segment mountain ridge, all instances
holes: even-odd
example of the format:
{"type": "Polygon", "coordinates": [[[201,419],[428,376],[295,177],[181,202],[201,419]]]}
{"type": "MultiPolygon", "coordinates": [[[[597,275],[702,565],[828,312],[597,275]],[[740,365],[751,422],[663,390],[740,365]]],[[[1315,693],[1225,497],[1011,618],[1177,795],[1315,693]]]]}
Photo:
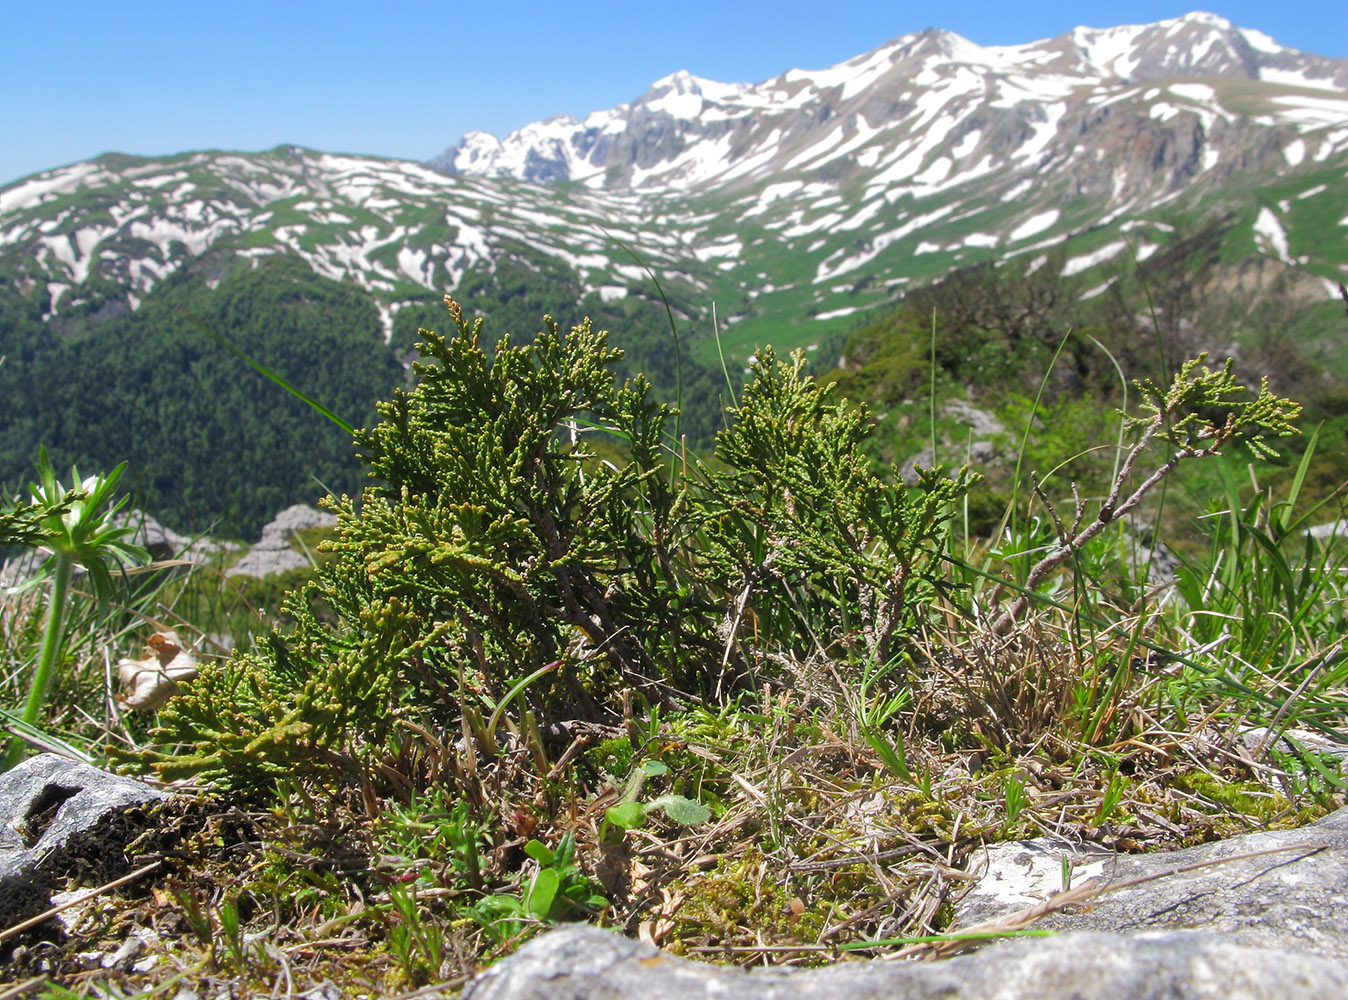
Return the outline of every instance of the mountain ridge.
{"type": "MultiPolygon", "coordinates": [[[[564,114],[514,130],[503,140],[484,132],[473,132],[429,163],[452,172],[544,182],[572,180],[597,188],[655,191],[685,190],[705,177],[657,167],[678,157],[679,138],[694,130],[703,141],[714,141],[726,133],[729,122],[796,111],[786,130],[825,124],[855,96],[867,96],[868,110],[892,121],[899,102],[887,109],[874,108],[877,95],[891,97],[907,79],[924,86],[943,83],[934,66],[960,66],[982,75],[1003,106],[1060,100],[1080,86],[1125,86],[1135,82],[1186,78],[1255,80],[1341,94],[1348,92],[1348,62],[1297,52],[1256,31],[1238,28],[1216,15],[1196,12],[1168,21],[1103,29],[1077,28],[1056,37],[1018,45],[983,47],[939,28],[897,37],[872,50],[821,71],[791,69],[759,84],[720,83],[681,70],[659,79],[634,101],[589,114],[582,122],[564,114]]],[[[761,151],[735,150],[740,163],[761,151]]],[[[784,160],[768,157],[763,167],[779,167],[784,160]]]]}
{"type": "MultiPolygon", "coordinates": [[[[120,304],[93,307],[132,310],[163,276],[213,255],[248,260],[276,252],[301,257],[318,275],[357,283],[374,297],[387,340],[403,304],[454,287],[468,271],[522,252],[544,254],[576,270],[583,290],[613,301],[642,290],[647,275],[615,240],[634,248],[662,278],[697,295],[738,300],[725,316],[755,318],[774,311],[840,317],[887,296],[833,305],[831,294],[854,294],[859,272],[891,292],[979,255],[1028,253],[1122,223],[1147,228],[1162,214],[1242,201],[1255,247],[1334,279],[1342,262],[1325,240],[1299,249],[1288,212],[1250,198],[1278,178],[1330,168],[1348,155],[1348,62],[1299,53],[1214,15],[1197,13],[1155,24],[1076,30],[1039,42],[984,48],[938,28],[900,37],[824,71],[789,70],[759,85],[721,84],[681,71],[658,80],[635,104],[590,114],[580,139],[539,122],[516,131],[515,166],[484,162],[453,175],[410,161],[339,155],[285,146],[260,154],[212,152],[139,159],[116,155],[45,172],[0,189],[0,273],[26,292],[45,284],[49,314],[86,303],[93,274],[123,288],[120,304]],[[1140,77],[1201,71],[1219,75],[1136,82],[1121,72],[1140,77]],[[583,158],[586,177],[571,176],[583,158]]],[[[1324,185],[1326,201],[1341,205],[1341,183],[1313,179],[1301,191],[1324,185]]]]}
{"type": "Polygon", "coordinates": [[[44,299],[40,307],[70,333],[93,328],[108,314],[134,310],[159,280],[184,268],[214,282],[223,268],[277,254],[299,257],[318,275],[359,285],[373,299],[386,341],[394,339],[398,313],[506,260],[546,257],[574,272],[581,292],[613,302],[655,300],[646,265],[670,291],[683,291],[695,352],[710,365],[710,303],[719,303],[724,348],[739,361],[768,339],[783,347],[810,346],[853,316],[955,266],[1072,245],[1068,267],[1107,267],[1131,238],[1139,255],[1150,254],[1178,218],[1218,211],[1231,217],[1235,254],[1259,253],[1318,276],[1329,296],[1348,261],[1336,230],[1304,211],[1311,197],[1321,216],[1348,217],[1341,165],[1348,159],[1348,62],[1296,52],[1213,15],[1195,14],[1152,25],[1076,30],[1042,42],[985,49],[939,29],[901,37],[825,71],[786,71],[761,85],[720,84],[677,72],[649,87],[637,110],[594,112],[580,146],[541,122],[520,131],[520,171],[544,181],[469,172],[448,174],[427,164],[282,147],[264,153],[200,152],[160,158],[105,157],[48,171],[0,189],[0,281],[44,299]],[[1141,74],[1208,71],[1230,75],[1124,82],[1121,70],[1141,74]],[[587,148],[589,177],[557,182],[587,148]]]}

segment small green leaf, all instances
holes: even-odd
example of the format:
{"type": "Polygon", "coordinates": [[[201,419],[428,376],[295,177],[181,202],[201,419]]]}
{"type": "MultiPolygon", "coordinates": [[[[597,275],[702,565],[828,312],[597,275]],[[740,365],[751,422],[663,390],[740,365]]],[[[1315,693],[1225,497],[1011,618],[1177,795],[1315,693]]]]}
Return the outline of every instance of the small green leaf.
{"type": "Polygon", "coordinates": [[[710,809],[700,803],[677,794],[668,794],[659,797],[648,804],[647,809],[662,808],[671,820],[682,825],[689,826],[704,822],[711,814],[710,809]]]}
{"type": "Polygon", "coordinates": [[[541,921],[546,920],[554,902],[559,885],[558,874],[551,868],[542,868],[535,877],[531,886],[526,904],[529,914],[541,921]]]}
{"type": "Polygon", "coordinates": [[[590,890],[585,885],[577,885],[571,887],[564,895],[573,905],[585,911],[594,912],[601,911],[609,902],[605,896],[590,890]]]}
{"type": "Polygon", "coordinates": [[[555,855],[555,861],[551,863],[559,871],[570,867],[575,853],[575,834],[568,830],[559,840],[555,855]]]}
{"type": "Polygon", "coordinates": [[[880,734],[869,729],[865,729],[862,734],[885,765],[894,775],[906,781],[913,781],[902,752],[902,742],[891,743],[882,738],[880,734]]]}
{"type": "Polygon", "coordinates": [[[621,803],[606,810],[605,817],[608,822],[625,830],[634,829],[641,826],[645,820],[646,807],[639,802],[631,801],[621,803]]]}
{"type": "Polygon", "coordinates": [[[548,848],[536,839],[531,839],[524,847],[525,853],[530,857],[539,862],[540,865],[547,866],[551,866],[555,858],[554,852],[548,848]]]}
{"type": "Polygon", "coordinates": [[[668,767],[658,760],[650,760],[643,763],[642,767],[645,773],[649,777],[660,776],[668,773],[668,767]]]}

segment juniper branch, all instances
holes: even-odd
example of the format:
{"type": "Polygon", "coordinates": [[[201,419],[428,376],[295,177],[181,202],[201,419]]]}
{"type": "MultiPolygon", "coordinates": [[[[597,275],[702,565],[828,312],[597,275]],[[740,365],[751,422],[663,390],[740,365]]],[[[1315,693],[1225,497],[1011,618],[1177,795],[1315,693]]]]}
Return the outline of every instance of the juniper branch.
{"type": "MultiPolygon", "coordinates": [[[[1264,378],[1253,401],[1238,402],[1233,398],[1245,390],[1233,377],[1231,359],[1218,371],[1200,366],[1206,354],[1184,363],[1169,389],[1163,392],[1150,382],[1136,383],[1148,405],[1144,417],[1128,417],[1129,424],[1141,432],[1127,454],[1093,521],[1061,542],[1031,568],[1022,591],[991,625],[995,635],[1006,635],[1032,600],[1031,592],[1109,525],[1132,512],[1153,489],[1182,462],[1218,455],[1226,445],[1240,439],[1257,454],[1267,457],[1275,453],[1264,440],[1265,435],[1285,436],[1300,433],[1294,422],[1301,405],[1272,395],[1264,378]],[[1153,470],[1125,497],[1125,491],[1146,448],[1158,439],[1174,448],[1168,459],[1153,470]],[[1210,408],[1226,408],[1225,420],[1220,425],[1202,414],[1210,408]]],[[[1055,512],[1054,521],[1062,529],[1055,512]]]]}

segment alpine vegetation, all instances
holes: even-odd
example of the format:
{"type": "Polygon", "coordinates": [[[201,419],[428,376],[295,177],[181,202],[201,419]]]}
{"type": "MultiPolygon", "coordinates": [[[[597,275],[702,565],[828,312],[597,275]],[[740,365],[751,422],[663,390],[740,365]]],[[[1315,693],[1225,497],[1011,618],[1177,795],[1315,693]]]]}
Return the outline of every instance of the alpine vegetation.
{"type": "MultiPolygon", "coordinates": [[[[131,879],[171,867],[154,899],[164,932],[146,947],[173,958],[137,973],[153,992],[214,984],[258,992],[277,982],[361,981],[385,993],[469,974],[547,927],[576,919],[629,930],[677,955],[820,963],[900,948],[940,956],[965,945],[953,908],[986,845],[1048,830],[1109,851],[1177,848],[1259,826],[1298,826],[1343,803],[1342,777],[1301,741],[1307,726],[1332,731],[1344,712],[1342,545],[1297,534],[1319,505],[1301,496],[1315,453],[1313,434],[1286,491],[1242,502],[1236,482],[1213,524],[1212,556],[1190,554],[1159,598],[1131,540],[1140,510],[1160,525],[1165,483],[1245,446],[1264,458],[1296,430],[1297,404],[1193,358],[1167,380],[1134,383],[1139,401],[1119,421],[1113,473],[1063,497],[1051,473],[1035,476],[984,541],[962,533],[977,476],[921,468],[912,486],[867,455],[878,424],[807,373],[804,357],[761,349],[711,451],[699,456],[671,433],[676,414],[641,377],[614,378],[622,354],[588,321],[493,345],[448,297],[448,334],[422,331],[412,387],[394,392],[354,443],[367,477],[361,496],[329,499],[338,520],[275,614],[254,617],[256,636],[227,658],[197,653],[235,613],[207,566],[174,578],[161,567],[104,618],[120,634],[66,646],[49,673],[62,692],[24,739],[90,756],[80,745],[184,788],[125,849],[131,879]],[[163,697],[110,699],[106,650],[152,622],[151,657],[124,662],[128,682],[161,666],[163,697]],[[1298,737],[1239,742],[1252,725],[1298,737]],[[264,926],[294,942],[265,944],[264,926]]],[[[73,918],[65,947],[12,952],[16,966],[74,978],[110,942],[106,908],[73,918]]],[[[41,632],[31,603],[1,607],[9,663],[24,663],[41,632]]],[[[4,540],[30,546],[44,539],[40,510],[21,504],[0,510],[4,540]]],[[[146,908],[143,889],[128,885],[103,904],[134,922],[146,908]]],[[[79,497],[48,489],[48,513],[71,510],[79,497]]],[[[975,934],[1022,933],[1032,917],[975,934]]],[[[82,623],[90,598],[71,597],[82,623]]]]}
{"type": "Polygon", "coordinates": [[[339,525],[325,548],[336,557],[286,603],[296,628],[209,672],[162,712],[160,739],[193,751],[143,754],[165,777],[187,774],[238,781],[315,771],[350,780],[371,767],[400,721],[431,728],[459,719],[490,756],[502,717],[535,734],[570,721],[620,721],[624,694],[652,705],[724,704],[747,686],[782,677],[783,664],[819,652],[846,662],[887,661],[943,585],[949,517],[971,478],[927,473],[920,491],[880,480],[860,448],[871,429],[862,411],[839,402],[804,372],[801,354],[785,363],[765,349],[709,465],[669,452],[671,406],[655,403],[641,377],[617,384],[610,369],[622,355],[586,322],[564,335],[552,321],[529,346],[501,339],[490,356],[481,343],[481,320],[471,324],[447,296],[454,337],[423,331],[416,386],[379,405],[380,423],[355,439],[372,482],[360,497],[332,501],[339,525]]]}
{"type": "MultiPolygon", "coordinates": [[[[13,782],[52,763],[32,750],[114,765],[170,789],[88,837],[100,856],[33,848],[35,888],[96,891],[35,926],[0,926],[0,962],[51,987],[167,997],[357,992],[382,997],[455,986],[556,923],[585,920],[679,955],[733,964],[823,964],[876,955],[943,957],[1110,891],[1099,856],[1180,850],[1250,832],[1300,827],[1346,805],[1348,400],[1344,333],[1348,62],[1299,53],[1210,14],[988,49],[936,30],[896,39],[841,65],[739,86],[674,73],[628,105],[495,138],[476,133],[431,165],[303,150],[103,158],[46,172],[0,191],[0,559],[22,550],[0,577],[0,693],[13,782]],[[1032,908],[971,924],[961,905],[995,844],[1044,837],[1054,845],[1046,889],[1032,908]],[[229,540],[321,491],[329,514],[284,538],[287,570],[268,577],[229,540]],[[136,518],[115,513],[125,504],[215,537],[172,559],[136,518]],[[60,484],[47,456],[112,473],[60,484]],[[36,455],[39,484],[13,497],[36,455]]],[[[52,784],[14,827],[39,840],[74,799],[52,784]]]]}

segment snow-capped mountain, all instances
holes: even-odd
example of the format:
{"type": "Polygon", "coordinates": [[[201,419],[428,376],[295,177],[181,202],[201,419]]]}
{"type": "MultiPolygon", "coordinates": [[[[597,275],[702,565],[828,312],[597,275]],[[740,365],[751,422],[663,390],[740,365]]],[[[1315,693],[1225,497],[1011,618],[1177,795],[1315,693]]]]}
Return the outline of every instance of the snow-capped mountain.
{"type": "MultiPolygon", "coordinates": [[[[1221,88],[1217,81],[1269,83],[1260,124],[1298,127],[1341,124],[1348,118],[1348,60],[1332,60],[1291,51],[1260,32],[1240,29],[1216,15],[1196,13],[1156,24],[1102,29],[1079,28],[1056,38],[1015,46],[981,47],[947,31],[931,30],[901,37],[844,63],[819,71],[792,70],[757,85],[717,83],[680,71],[658,81],[635,102],[591,114],[580,122],[566,115],[529,125],[502,139],[473,131],[433,163],[453,172],[542,182],[572,180],[593,188],[657,192],[704,190],[711,185],[742,189],[764,179],[786,176],[863,183],[869,191],[905,185],[918,189],[974,180],[994,171],[1041,169],[1076,145],[1117,145],[1129,137],[1101,127],[1117,104],[1145,104],[1146,117],[1163,121],[1187,111],[1205,129],[1196,151],[1205,172],[1218,165],[1223,139],[1205,134],[1242,113],[1230,103],[1241,88],[1221,88]]],[[[1344,149],[1345,137],[1331,139],[1329,149],[1344,149]]]]}
{"type": "Polygon", "coordinates": [[[81,309],[85,326],[134,309],[165,278],[180,271],[210,283],[225,269],[278,253],[301,259],[317,274],[366,288],[389,332],[398,309],[454,290],[473,269],[492,269],[505,256],[548,256],[572,271],[579,289],[608,303],[652,293],[647,272],[628,255],[628,247],[689,305],[694,339],[710,334],[710,306],[717,304],[725,349],[742,359],[759,343],[805,347],[911,284],[964,263],[1067,248],[1064,266],[1071,275],[1107,265],[1129,248],[1142,258],[1166,240],[1175,222],[1221,211],[1237,254],[1255,254],[1298,271],[1325,296],[1348,274],[1343,224],[1348,220],[1348,62],[1300,53],[1208,13],[1148,25],[1089,29],[1019,46],[982,47],[937,29],[908,35],[825,71],[792,70],[759,85],[723,84],[676,72],[628,106],[526,126],[503,140],[476,132],[431,165],[281,147],[266,153],[195,153],[153,160],[113,155],[39,174],[0,190],[0,284],[41,299],[49,319],[81,309]]]}
{"type": "Polygon", "coordinates": [[[496,180],[452,176],[415,162],[327,154],[292,146],[261,153],[194,153],[155,159],[109,156],[37,175],[0,191],[0,275],[12,268],[21,290],[45,280],[52,316],[80,304],[93,277],[122,287],[130,310],[168,276],[186,267],[214,282],[227,261],[252,261],[278,254],[300,257],[318,275],[363,286],[375,298],[388,333],[393,315],[406,300],[455,288],[471,267],[491,264],[510,244],[526,244],[600,280],[643,273],[606,241],[609,233],[640,244],[655,260],[674,259],[678,238],[655,231],[638,233],[630,227],[650,219],[634,197],[602,192],[564,192],[496,180]]]}

